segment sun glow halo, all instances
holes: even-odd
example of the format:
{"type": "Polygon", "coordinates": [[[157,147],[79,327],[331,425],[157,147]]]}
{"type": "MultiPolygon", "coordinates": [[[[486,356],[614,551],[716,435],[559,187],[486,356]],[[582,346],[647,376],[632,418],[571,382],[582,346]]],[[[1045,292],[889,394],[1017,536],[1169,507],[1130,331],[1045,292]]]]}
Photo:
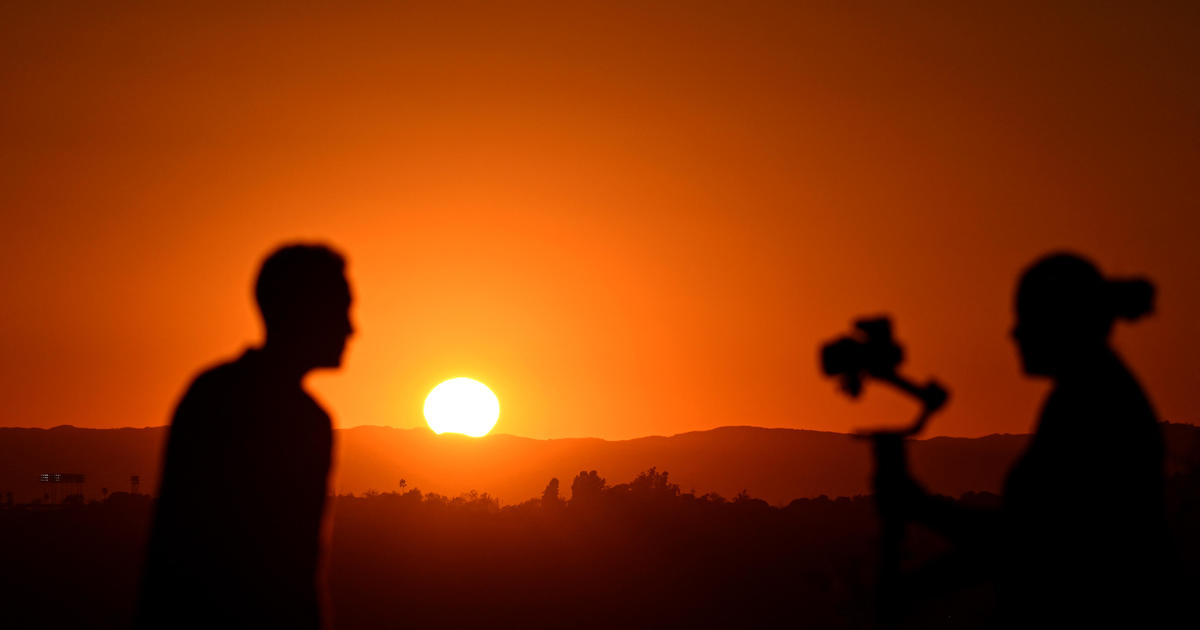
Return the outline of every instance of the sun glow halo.
{"type": "Polygon", "coordinates": [[[461,377],[445,381],[435,387],[426,397],[424,405],[424,414],[428,424],[435,433],[460,433],[473,437],[481,437],[487,434],[496,424],[499,414],[499,402],[496,396],[486,385],[470,378],[461,377]]]}

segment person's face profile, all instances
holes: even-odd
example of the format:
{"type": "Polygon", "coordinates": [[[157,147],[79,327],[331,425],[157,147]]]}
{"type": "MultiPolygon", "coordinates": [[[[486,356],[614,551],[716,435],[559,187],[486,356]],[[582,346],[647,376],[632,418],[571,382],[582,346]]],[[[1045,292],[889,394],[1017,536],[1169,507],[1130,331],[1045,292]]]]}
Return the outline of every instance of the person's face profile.
{"type": "Polygon", "coordinates": [[[289,348],[288,352],[299,358],[302,364],[309,369],[324,368],[337,368],[341,366],[348,339],[354,332],[350,314],[352,299],[348,285],[344,280],[339,283],[326,283],[326,287],[317,283],[303,299],[289,310],[288,317],[278,320],[269,327],[268,334],[279,340],[281,347],[289,348]]]}
{"type": "Polygon", "coordinates": [[[1104,344],[1103,340],[1092,336],[1078,324],[1049,309],[1041,308],[1019,312],[1012,334],[1020,355],[1023,371],[1028,375],[1057,377],[1079,361],[1079,357],[1089,355],[1094,348],[1104,344]]]}
{"type": "Polygon", "coordinates": [[[1033,376],[1053,376],[1062,355],[1065,350],[1061,326],[1052,312],[1048,312],[1039,301],[1019,298],[1017,301],[1014,326],[1011,335],[1017,347],[1023,373],[1033,376]]]}
{"type": "Polygon", "coordinates": [[[347,283],[332,293],[327,300],[322,300],[313,321],[313,328],[310,332],[310,338],[313,344],[315,367],[330,368],[341,367],[348,339],[355,332],[350,315],[352,300],[347,283]]]}
{"type": "Polygon", "coordinates": [[[1011,332],[1011,336],[1017,348],[1022,370],[1026,374],[1039,376],[1049,374],[1050,369],[1045,344],[1036,324],[1024,321],[1019,317],[1011,332]]]}

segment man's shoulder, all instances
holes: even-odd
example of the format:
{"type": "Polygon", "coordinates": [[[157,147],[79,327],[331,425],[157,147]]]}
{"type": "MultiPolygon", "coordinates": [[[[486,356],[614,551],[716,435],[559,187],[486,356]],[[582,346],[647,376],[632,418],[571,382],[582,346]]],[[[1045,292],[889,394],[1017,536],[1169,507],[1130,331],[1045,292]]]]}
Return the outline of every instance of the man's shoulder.
{"type": "Polygon", "coordinates": [[[237,357],[220,361],[202,368],[192,380],[189,389],[194,390],[203,390],[226,387],[244,379],[247,372],[247,351],[237,357]]]}
{"type": "Polygon", "coordinates": [[[181,397],[178,407],[183,408],[209,407],[223,400],[234,400],[244,396],[243,390],[253,382],[253,370],[248,364],[247,358],[251,351],[247,351],[236,357],[214,363],[202,369],[194,376],[181,397]]]}

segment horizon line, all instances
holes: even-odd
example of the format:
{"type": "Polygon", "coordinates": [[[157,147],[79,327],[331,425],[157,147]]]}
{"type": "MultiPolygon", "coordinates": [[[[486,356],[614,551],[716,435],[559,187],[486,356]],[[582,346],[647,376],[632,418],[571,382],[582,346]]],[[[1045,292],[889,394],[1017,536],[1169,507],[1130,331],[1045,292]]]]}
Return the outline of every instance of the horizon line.
{"type": "MultiPolygon", "coordinates": [[[[666,439],[698,433],[705,433],[728,429],[750,429],[768,431],[787,431],[826,434],[850,437],[858,437],[857,432],[845,431],[835,431],[790,427],[775,427],[743,424],[727,425],[719,425],[704,429],[696,429],[667,435],[654,434],[625,438],[609,438],[593,436],[536,437],[504,433],[491,433],[476,438],[465,434],[449,432],[438,434],[427,426],[402,427],[389,425],[361,424],[347,427],[335,427],[334,431],[346,431],[358,429],[379,429],[403,431],[422,431],[438,436],[444,435],[451,439],[460,439],[483,440],[489,438],[510,438],[539,441],[591,440],[607,442],[623,442],[655,438],[666,439]]],[[[46,431],[66,429],[97,431],[108,431],[131,430],[139,431],[169,428],[169,424],[138,426],[83,427],[70,424],[62,424],[49,427],[11,426],[0,426],[0,430],[33,430],[46,431]]],[[[1032,431],[1018,433],[1006,432],[995,432],[979,435],[934,435],[912,438],[919,441],[938,439],[981,439],[1000,436],[1031,436],[1032,431]]],[[[1200,422],[1159,420],[1160,425],[1179,425],[1200,428],[1200,422]]]]}

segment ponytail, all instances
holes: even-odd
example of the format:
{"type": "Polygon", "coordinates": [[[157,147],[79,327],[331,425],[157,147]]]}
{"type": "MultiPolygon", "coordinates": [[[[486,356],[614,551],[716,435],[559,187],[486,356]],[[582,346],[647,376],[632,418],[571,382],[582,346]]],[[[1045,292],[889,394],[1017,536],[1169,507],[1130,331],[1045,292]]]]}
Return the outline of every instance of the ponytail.
{"type": "Polygon", "coordinates": [[[1134,321],[1153,312],[1155,295],[1155,286],[1149,281],[1142,278],[1122,279],[1106,280],[1105,289],[1112,313],[1114,317],[1130,321],[1134,321]]]}

